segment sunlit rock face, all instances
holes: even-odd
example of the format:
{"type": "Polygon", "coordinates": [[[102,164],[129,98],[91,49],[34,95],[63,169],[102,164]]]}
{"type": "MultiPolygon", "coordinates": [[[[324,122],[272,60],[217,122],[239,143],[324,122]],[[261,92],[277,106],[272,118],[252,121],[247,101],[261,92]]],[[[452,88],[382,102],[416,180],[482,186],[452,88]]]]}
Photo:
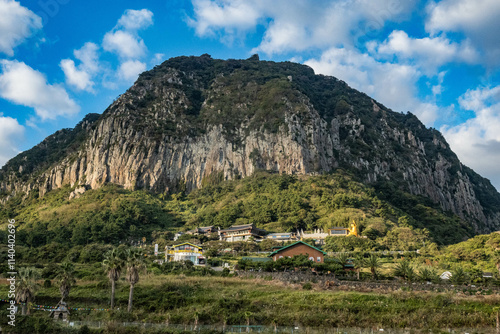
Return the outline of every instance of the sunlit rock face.
{"type": "Polygon", "coordinates": [[[213,178],[225,180],[249,176],[258,169],[301,175],[327,173],[339,168],[347,169],[368,184],[385,185],[388,191],[393,187],[427,197],[447,211],[455,213],[473,226],[477,232],[489,232],[500,228],[500,196],[489,182],[461,164],[441,134],[436,129],[427,129],[414,115],[394,112],[335,78],[317,75],[307,66],[287,62],[281,63],[259,61],[256,57],[245,60],[216,60],[207,55],[199,57],[181,57],[171,59],[141,75],[134,85],[111,104],[103,114],[89,114],[75,129],[59,131],[32,149],[22,153],[4,166],[0,172],[0,187],[3,202],[15,195],[37,192],[41,196],[53,189],[68,185],[75,188],[72,198],[88,189],[97,188],[106,183],[115,183],[129,189],[147,189],[157,192],[189,191],[203,186],[204,182],[213,178]]]}

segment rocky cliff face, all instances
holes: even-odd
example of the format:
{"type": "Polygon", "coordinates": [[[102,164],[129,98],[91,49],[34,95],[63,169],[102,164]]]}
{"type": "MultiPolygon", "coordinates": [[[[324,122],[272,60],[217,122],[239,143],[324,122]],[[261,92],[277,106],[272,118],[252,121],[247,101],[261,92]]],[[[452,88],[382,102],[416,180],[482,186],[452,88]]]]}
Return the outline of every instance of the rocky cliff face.
{"type": "Polygon", "coordinates": [[[88,188],[97,188],[108,181],[132,189],[146,188],[158,192],[189,191],[215,179],[230,179],[249,176],[258,168],[293,174],[318,174],[341,168],[353,170],[360,179],[372,184],[390,183],[413,194],[425,196],[472,224],[477,232],[488,232],[500,228],[500,195],[488,182],[461,164],[439,132],[425,127],[411,114],[396,113],[334,78],[316,75],[306,66],[290,63],[259,62],[255,57],[248,60],[215,60],[206,55],[199,57],[182,57],[172,59],[150,71],[143,73],[134,85],[122,95],[101,115],[88,115],[75,129],[59,131],[34,148],[11,160],[0,172],[0,187],[4,201],[13,195],[38,192],[41,197],[50,190],[68,184],[77,188],[74,197],[88,188]]]}

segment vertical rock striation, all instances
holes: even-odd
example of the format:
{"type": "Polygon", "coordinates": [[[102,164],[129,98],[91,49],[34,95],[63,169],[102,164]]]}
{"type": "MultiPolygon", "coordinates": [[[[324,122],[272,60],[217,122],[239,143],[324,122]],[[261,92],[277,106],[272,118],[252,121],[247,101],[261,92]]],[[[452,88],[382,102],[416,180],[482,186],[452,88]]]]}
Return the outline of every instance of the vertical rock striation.
{"type": "Polygon", "coordinates": [[[350,169],[361,179],[370,184],[390,183],[413,194],[427,197],[447,211],[451,211],[470,223],[479,232],[489,232],[500,228],[500,196],[489,182],[462,165],[438,131],[426,128],[414,115],[393,112],[335,78],[315,75],[311,69],[300,64],[263,62],[254,59],[221,61],[205,56],[174,58],[148,72],[143,73],[134,85],[122,95],[102,115],[90,114],[74,129],[59,131],[32,149],[22,153],[4,166],[0,172],[0,187],[4,201],[14,195],[38,192],[40,196],[53,189],[67,185],[78,187],[75,196],[89,188],[97,188],[106,183],[115,183],[129,189],[148,189],[158,192],[188,191],[202,186],[205,180],[215,177],[225,179],[250,176],[256,169],[274,170],[281,173],[305,175],[330,172],[338,168],[350,169]]]}

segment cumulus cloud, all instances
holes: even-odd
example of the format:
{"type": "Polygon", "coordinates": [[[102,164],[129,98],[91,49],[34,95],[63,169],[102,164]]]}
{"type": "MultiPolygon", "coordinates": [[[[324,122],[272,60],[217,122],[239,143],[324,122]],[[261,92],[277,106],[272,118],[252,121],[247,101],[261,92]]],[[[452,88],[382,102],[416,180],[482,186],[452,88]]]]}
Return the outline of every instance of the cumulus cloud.
{"type": "Polygon", "coordinates": [[[324,52],[320,59],[310,59],[304,63],[314,68],[316,73],[332,75],[344,81],[354,88],[363,92],[373,97],[386,106],[396,111],[410,111],[418,116],[420,120],[428,126],[432,126],[438,116],[438,108],[433,102],[423,102],[417,98],[418,93],[417,84],[421,74],[417,68],[409,65],[380,62],[367,54],[363,54],[357,51],[344,48],[333,48],[324,52]]]}
{"type": "Polygon", "coordinates": [[[244,31],[252,28],[256,26],[258,20],[261,16],[260,5],[256,4],[260,1],[251,2],[240,0],[230,1],[193,0],[195,18],[188,18],[188,25],[194,27],[197,35],[200,36],[214,35],[215,31],[222,28],[227,33],[233,33],[237,31],[244,31]]]}
{"type": "Polygon", "coordinates": [[[194,28],[199,36],[213,36],[220,32],[223,40],[229,36],[241,34],[255,29],[257,25],[262,24],[266,28],[262,42],[253,52],[261,51],[268,54],[281,53],[289,51],[300,51],[312,48],[326,48],[342,45],[351,45],[362,42],[364,38],[371,35],[382,28],[387,20],[398,20],[413,7],[414,3],[407,1],[381,0],[342,0],[338,1],[316,0],[291,1],[285,0],[266,1],[262,0],[247,1],[239,0],[192,0],[194,9],[194,17],[187,21],[194,28]]]}
{"type": "Polygon", "coordinates": [[[2,60],[0,63],[2,70],[0,77],[0,96],[5,99],[17,104],[34,108],[37,115],[43,119],[53,119],[59,116],[69,116],[77,113],[80,109],[76,102],[70,98],[64,88],[60,86],[48,84],[44,75],[30,67],[23,62],[16,61],[2,60]]]}
{"type": "MultiPolygon", "coordinates": [[[[113,28],[104,35],[101,46],[103,50],[116,54],[119,59],[119,63],[116,69],[112,69],[110,64],[100,60],[99,51],[100,47],[94,43],[88,42],[81,48],[74,51],[74,57],[81,62],[77,65],[73,59],[64,59],[60,61],[60,66],[64,73],[66,78],[66,83],[79,90],[94,92],[94,87],[99,79],[104,88],[115,89],[118,87],[117,80],[133,81],[138,75],[146,69],[145,63],[139,60],[146,55],[147,51],[145,43],[138,35],[138,31],[146,28],[153,24],[153,13],[147,9],[136,10],[128,9],[123,14],[113,28]]],[[[159,57],[163,57],[163,54],[156,54],[152,61],[156,62],[159,57]]]]}
{"type": "Polygon", "coordinates": [[[125,11],[125,12],[119,20],[118,22],[118,26],[130,31],[142,29],[147,27],[153,24],[153,13],[147,9],[137,10],[133,10],[129,9],[125,11]]]}
{"type": "Polygon", "coordinates": [[[111,52],[117,53],[120,57],[125,58],[138,58],[144,56],[146,51],[146,47],[144,41],[131,33],[126,31],[118,30],[119,31],[109,32],[104,36],[103,45],[104,50],[111,52]]]}
{"type": "Polygon", "coordinates": [[[390,55],[396,54],[401,60],[412,60],[427,73],[435,73],[438,68],[453,61],[468,63],[473,63],[477,61],[479,56],[476,50],[472,47],[468,41],[461,43],[455,43],[442,36],[419,38],[410,38],[407,33],[399,30],[393,31],[385,42],[379,44],[376,50],[379,54],[390,55]]]}
{"type": "Polygon", "coordinates": [[[89,73],[82,70],[77,69],[73,60],[69,59],[63,59],[60,63],[60,67],[61,67],[66,77],[66,82],[80,90],[85,90],[92,91],[92,87],[94,83],[92,82],[91,77],[89,73]]]}
{"type": "Polygon", "coordinates": [[[21,44],[36,31],[42,28],[42,19],[31,11],[25,7],[21,6],[19,2],[11,0],[0,0],[0,52],[7,54],[9,56],[13,56],[15,47],[21,44]]]}
{"type": "Polygon", "coordinates": [[[480,174],[490,179],[495,187],[500,191],[500,175],[498,172],[500,164],[500,85],[492,88],[488,87],[469,90],[459,98],[459,104],[462,109],[474,111],[475,116],[463,123],[453,127],[443,126],[441,130],[452,148],[457,154],[463,163],[471,167],[480,174]]]}
{"type": "Polygon", "coordinates": [[[499,62],[498,56],[500,56],[500,34],[497,33],[500,29],[500,2],[496,0],[443,0],[439,2],[430,2],[427,8],[428,16],[425,26],[426,30],[433,34],[441,32],[462,32],[471,40],[474,45],[483,49],[486,54],[487,61],[497,63],[499,62]]]}
{"type": "Polygon", "coordinates": [[[89,72],[96,72],[99,68],[99,58],[98,53],[99,47],[95,43],[87,42],[81,49],[74,50],[74,54],[77,59],[81,61],[81,68],[89,72]]]}
{"type": "Polygon", "coordinates": [[[25,129],[24,126],[20,125],[16,119],[9,117],[4,117],[0,112],[0,167],[4,165],[8,160],[19,153],[18,145],[20,141],[24,140],[24,133],[25,129]]]}
{"type": "Polygon", "coordinates": [[[129,9],[122,15],[114,29],[105,34],[102,45],[104,50],[118,54],[122,59],[131,59],[143,57],[147,50],[145,43],[137,34],[137,30],[145,28],[153,24],[153,13],[147,9],[137,10],[131,10],[129,9]]]}
{"type": "Polygon", "coordinates": [[[98,47],[96,44],[88,42],[80,49],[74,51],[75,57],[81,61],[80,65],[76,66],[74,61],[70,59],[65,59],[61,60],[60,65],[65,75],[67,83],[79,90],[84,90],[92,92],[93,90],[94,83],[92,79],[93,75],[97,73],[99,69],[99,63],[97,51],[98,51],[98,47]]]}
{"type": "Polygon", "coordinates": [[[129,81],[133,81],[137,79],[138,75],[146,70],[146,64],[137,60],[132,60],[124,62],[120,66],[118,72],[118,76],[122,79],[129,81]]]}

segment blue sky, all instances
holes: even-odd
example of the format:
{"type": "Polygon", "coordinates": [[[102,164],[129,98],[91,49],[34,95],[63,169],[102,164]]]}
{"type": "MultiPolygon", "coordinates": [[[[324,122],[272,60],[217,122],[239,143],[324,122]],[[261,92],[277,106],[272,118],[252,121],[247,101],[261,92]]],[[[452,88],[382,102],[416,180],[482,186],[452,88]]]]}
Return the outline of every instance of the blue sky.
{"type": "Polygon", "coordinates": [[[138,1],[86,0],[0,0],[0,166],[20,152],[33,146],[58,129],[75,126],[87,113],[101,112],[133,83],[139,73],[171,57],[209,53],[215,58],[246,58],[257,52],[261,59],[278,61],[291,60],[309,65],[318,73],[335,76],[376,99],[393,110],[414,113],[428,126],[440,129],[462,162],[490,180],[500,190],[500,33],[500,1],[496,0],[272,0],[154,0],[138,1]]]}

